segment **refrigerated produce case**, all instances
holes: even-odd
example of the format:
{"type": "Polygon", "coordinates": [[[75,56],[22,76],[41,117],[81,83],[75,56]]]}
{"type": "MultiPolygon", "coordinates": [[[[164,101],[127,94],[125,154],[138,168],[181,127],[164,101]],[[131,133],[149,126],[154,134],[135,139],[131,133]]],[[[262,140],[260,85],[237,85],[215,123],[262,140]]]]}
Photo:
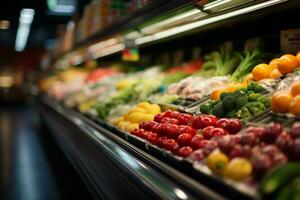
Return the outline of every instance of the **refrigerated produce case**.
{"type": "MultiPolygon", "coordinates": [[[[153,145],[140,138],[119,129],[90,113],[83,114],[76,108],[68,108],[62,101],[45,94],[33,92],[31,96],[40,113],[42,120],[51,131],[53,136],[74,166],[96,199],[215,199],[260,199],[260,195],[255,187],[251,188],[244,185],[218,177],[197,168],[191,160],[176,156],[153,145]]],[[[150,52],[157,56],[161,53],[160,48],[165,49],[179,45],[183,48],[187,48],[200,38],[200,44],[209,49],[214,48],[210,43],[218,43],[228,38],[232,40],[237,39],[237,46],[240,40],[253,36],[261,36],[265,42],[266,48],[279,52],[279,30],[296,27],[292,24],[300,20],[298,11],[300,7],[299,1],[272,0],[266,1],[215,1],[209,2],[203,1],[171,0],[169,1],[153,1],[139,10],[122,18],[106,28],[82,41],[75,43],[71,49],[53,58],[52,66],[59,68],[67,62],[76,65],[82,65],[85,61],[89,61],[91,57],[99,62],[110,59],[114,60],[122,52],[123,48],[107,53],[97,49],[93,52],[86,50],[96,42],[102,42],[112,38],[126,37],[131,33],[137,34],[135,39],[141,54],[150,52]],[[82,59],[74,64],[74,52],[77,56],[79,51],[82,59]],[[186,17],[174,20],[181,13],[189,13],[186,17]],[[164,21],[168,22],[158,26],[154,26],[164,21]],[[162,36],[156,34],[163,32],[162,36]]],[[[298,120],[294,118],[287,119],[283,117],[273,115],[269,109],[250,120],[254,124],[263,124],[272,121],[280,122],[288,126],[298,120]]],[[[207,101],[208,97],[195,100],[185,101],[173,106],[187,112],[195,113],[194,108],[198,109],[200,104],[207,101]]]]}

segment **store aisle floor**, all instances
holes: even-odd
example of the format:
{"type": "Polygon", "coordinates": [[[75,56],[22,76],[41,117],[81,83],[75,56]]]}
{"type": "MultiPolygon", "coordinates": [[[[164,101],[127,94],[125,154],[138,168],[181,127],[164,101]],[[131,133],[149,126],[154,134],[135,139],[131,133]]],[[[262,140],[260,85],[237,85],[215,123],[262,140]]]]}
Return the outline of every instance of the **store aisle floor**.
{"type": "Polygon", "coordinates": [[[51,140],[46,130],[41,128],[36,113],[27,106],[13,106],[0,106],[1,160],[1,170],[2,190],[5,199],[12,200],[54,200],[78,198],[79,199],[90,199],[88,192],[84,190],[84,187],[69,163],[66,163],[66,158],[62,157],[62,154],[51,140]]]}

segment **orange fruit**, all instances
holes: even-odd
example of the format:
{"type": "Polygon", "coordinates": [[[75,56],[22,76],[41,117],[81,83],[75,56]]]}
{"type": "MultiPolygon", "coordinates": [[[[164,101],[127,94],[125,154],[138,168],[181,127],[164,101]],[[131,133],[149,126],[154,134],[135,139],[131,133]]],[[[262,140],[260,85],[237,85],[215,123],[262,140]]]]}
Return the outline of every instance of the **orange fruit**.
{"type": "Polygon", "coordinates": [[[271,65],[272,69],[276,69],[278,64],[279,58],[274,58],[276,59],[271,60],[269,64],[270,67],[271,65]]]}
{"type": "Polygon", "coordinates": [[[276,69],[273,69],[270,74],[269,77],[270,78],[276,79],[280,77],[282,74],[278,71],[277,67],[276,69]]]}
{"type": "Polygon", "coordinates": [[[300,116],[300,95],[297,95],[297,96],[293,98],[290,104],[289,111],[293,114],[297,116],[300,116]]]}
{"type": "Polygon", "coordinates": [[[300,94],[300,82],[295,82],[291,84],[291,92],[290,92],[293,97],[294,95],[294,97],[300,94]]]}
{"type": "Polygon", "coordinates": [[[296,56],[296,58],[298,62],[299,66],[300,64],[300,52],[298,52],[296,56]]]}
{"type": "Polygon", "coordinates": [[[214,90],[211,95],[211,99],[214,100],[220,100],[220,95],[224,92],[228,92],[226,90],[222,89],[218,90],[214,90]]]}
{"type": "Polygon", "coordinates": [[[253,80],[258,81],[263,80],[261,79],[269,78],[270,72],[271,74],[272,69],[269,65],[265,64],[260,64],[256,66],[255,66],[252,71],[253,79],[253,80]]]}
{"type": "Polygon", "coordinates": [[[300,66],[299,65],[299,64],[296,57],[290,54],[286,54],[284,55],[279,58],[277,67],[279,71],[281,74],[285,74],[293,72],[294,69],[300,66]]]}
{"type": "Polygon", "coordinates": [[[271,107],[274,112],[283,113],[287,113],[289,111],[289,107],[292,100],[292,95],[284,91],[279,91],[275,93],[274,93],[271,100],[271,107]]]}

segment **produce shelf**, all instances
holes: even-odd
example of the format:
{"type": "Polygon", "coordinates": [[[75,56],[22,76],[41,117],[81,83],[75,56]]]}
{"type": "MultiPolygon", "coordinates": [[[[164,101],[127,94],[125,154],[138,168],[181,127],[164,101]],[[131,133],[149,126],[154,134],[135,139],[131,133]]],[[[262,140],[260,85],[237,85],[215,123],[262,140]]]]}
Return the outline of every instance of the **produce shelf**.
{"type": "Polygon", "coordinates": [[[120,195],[131,196],[133,198],[142,198],[169,199],[203,199],[257,199],[256,195],[254,191],[248,190],[243,187],[239,190],[231,183],[214,176],[196,170],[191,161],[180,158],[149,144],[134,136],[132,136],[97,119],[85,116],[73,110],[67,108],[48,97],[44,96],[38,100],[38,108],[44,121],[50,127],[55,138],[69,158],[77,167],[83,178],[91,188],[92,192],[97,194],[97,197],[110,195],[117,192],[120,195]],[[106,187],[112,182],[125,180],[130,188],[130,194],[125,191],[113,191],[114,187],[106,187]],[[120,174],[117,176],[111,177],[107,177],[108,174],[120,174]]]}

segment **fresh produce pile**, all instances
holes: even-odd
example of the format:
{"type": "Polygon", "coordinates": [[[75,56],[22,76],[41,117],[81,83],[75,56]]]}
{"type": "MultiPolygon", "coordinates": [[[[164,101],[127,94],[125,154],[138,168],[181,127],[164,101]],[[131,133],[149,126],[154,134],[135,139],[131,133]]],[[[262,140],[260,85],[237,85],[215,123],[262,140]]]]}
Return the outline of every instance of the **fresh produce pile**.
{"type": "Polygon", "coordinates": [[[242,88],[234,92],[228,92],[230,93],[223,92],[220,96],[220,100],[216,101],[212,100],[205,103],[200,106],[201,113],[208,114],[212,114],[218,117],[239,118],[239,119],[248,120],[257,115],[265,111],[270,105],[269,98],[261,94],[264,90],[262,86],[252,81],[246,88],[242,88]]]}
{"type": "Polygon", "coordinates": [[[292,83],[288,90],[281,90],[276,92],[272,95],[271,104],[272,111],[278,113],[290,113],[295,116],[300,116],[300,81],[298,81],[292,83]]]}
{"type": "Polygon", "coordinates": [[[280,57],[281,58],[276,58],[274,59],[268,64],[263,63],[256,66],[254,68],[252,71],[253,80],[258,81],[269,78],[278,78],[283,75],[294,72],[294,71],[300,67],[300,52],[295,56],[290,54],[286,54],[280,57]]]}
{"type": "Polygon", "coordinates": [[[209,140],[216,136],[226,135],[230,134],[234,134],[238,132],[242,127],[240,122],[236,119],[218,119],[212,115],[205,115],[193,116],[189,114],[181,113],[177,111],[173,111],[167,110],[165,113],[155,115],[154,121],[142,122],[137,129],[134,129],[131,133],[136,136],[140,137],[147,140],[151,143],[158,146],[170,151],[177,155],[184,157],[188,156],[195,150],[202,148],[208,144],[210,144],[209,140]],[[202,134],[197,134],[200,130],[202,134]]]}
{"type": "Polygon", "coordinates": [[[113,123],[115,126],[123,130],[130,132],[134,129],[139,127],[139,124],[143,122],[150,121],[154,119],[155,114],[159,114],[161,111],[160,107],[156,104],[151,104],[147,102],[141,102],[132,108],[124,115],[114,120],[113,123]]]}

